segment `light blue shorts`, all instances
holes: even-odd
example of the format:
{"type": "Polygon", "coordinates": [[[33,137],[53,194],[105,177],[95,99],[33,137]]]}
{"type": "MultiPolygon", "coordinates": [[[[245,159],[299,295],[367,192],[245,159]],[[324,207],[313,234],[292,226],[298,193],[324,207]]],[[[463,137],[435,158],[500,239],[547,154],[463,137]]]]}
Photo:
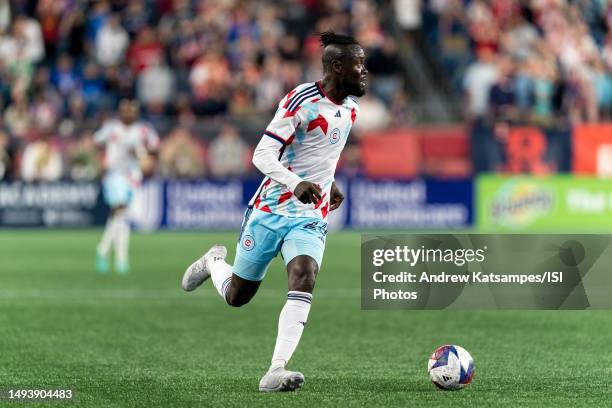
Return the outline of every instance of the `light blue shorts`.
{"type": "Polygon", "coordinates": [[[286,265],[294,258],[299,255],[306,255],[314,258],[320,269],[322,261],[327,231],[327,222],[319,218],[292,218],[276,214],[264,212],[253,207],[246,210],[237,246],[236,256],[233,267],[233,273],[244,279],[252,281],[262,281],[269,265],[280,251],[286,265]]]}
{"type": "Polygon", "coordinates": [[[134,189],[128,178],[120,174],[114,173],[108,173],[103,180],[103,189],[105,201],[112,209],[120,206],[128,206],[132,200],[134,189]]]}

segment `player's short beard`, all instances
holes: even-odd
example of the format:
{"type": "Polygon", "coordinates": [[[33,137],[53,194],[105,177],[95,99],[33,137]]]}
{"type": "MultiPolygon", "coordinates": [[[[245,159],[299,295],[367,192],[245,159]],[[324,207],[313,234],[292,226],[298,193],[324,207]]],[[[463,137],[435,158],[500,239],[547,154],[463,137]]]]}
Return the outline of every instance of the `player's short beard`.
{"type": "Polygon", "coordinates": [[[345,80],[343,82],[343,87],[348,94],[353,96],[360,97],[364,95],[365,93],[365,87],[363,88],[361,87],[359,82],[355,83],[347,82],[349,81],[345,80]]]}

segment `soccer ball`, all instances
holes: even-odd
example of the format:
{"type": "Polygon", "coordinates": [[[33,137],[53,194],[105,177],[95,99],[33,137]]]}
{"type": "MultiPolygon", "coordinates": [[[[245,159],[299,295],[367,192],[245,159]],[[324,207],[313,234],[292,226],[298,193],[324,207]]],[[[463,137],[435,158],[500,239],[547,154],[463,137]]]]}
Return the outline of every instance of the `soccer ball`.
{"type": "Polygon", "coordinates": [[[474,363],[470,354],[462,347],[455,345],[445,345],[436,349],[431,356],[428,363],[428,369],[432,382],[441,389],[446,390],[457,390],[462,388],[471,383],[474,372],[474,363]]]}

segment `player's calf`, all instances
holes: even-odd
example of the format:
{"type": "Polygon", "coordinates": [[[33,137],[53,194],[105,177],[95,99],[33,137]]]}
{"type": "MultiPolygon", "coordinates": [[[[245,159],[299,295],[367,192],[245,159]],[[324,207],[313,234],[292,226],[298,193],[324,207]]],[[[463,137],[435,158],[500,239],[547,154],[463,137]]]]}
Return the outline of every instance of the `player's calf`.
{"type": "Polygon", "coordinates": [[[225,301],[231,306],[236,307],[240,307],[248,303],[255,295],[262,281],[252,281],[244,279],[234,274],[233,274],[229,285],[225,293],[225,301]]]}

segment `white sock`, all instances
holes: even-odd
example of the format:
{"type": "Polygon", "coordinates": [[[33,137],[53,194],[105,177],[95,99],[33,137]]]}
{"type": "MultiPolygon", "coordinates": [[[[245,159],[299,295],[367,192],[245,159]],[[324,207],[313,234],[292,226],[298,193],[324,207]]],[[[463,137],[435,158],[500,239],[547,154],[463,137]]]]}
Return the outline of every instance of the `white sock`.
{"type": "Polygon", "coordinates": [[[312,294],[306,292],[294,291],[288,291],[288,299],[279,316],[278,333],[271,365],[271,369],[285,366],[296,349],[307,321],[312,299],[312,294]]]}
{"type": "Polygon", "coordinates": [[[97,248],[98,254],[105,257],[109,255],[108,254],[115,238],[116,234],[116,216],[112,214],[108,219],[106,223],[102,238],[97,248]]]}
{"type": "Polygon", "coordinates": [[[118,264],[127,264],[128,260],[128,256],[130,233],[130,227],[127,215],[124,211],[116,216],[115,250],[116,260],[118,264]]]}
{"type": "Polygon", "coordinates": [[[218,260],[211,260],[208,265],[210,269],[211,274],[211,278],[215,287],[222,298],[226,300],[225,296],[230,283],[231,283],[232,271],[232,266],[226,263],[222,258],[218,260]]]}

